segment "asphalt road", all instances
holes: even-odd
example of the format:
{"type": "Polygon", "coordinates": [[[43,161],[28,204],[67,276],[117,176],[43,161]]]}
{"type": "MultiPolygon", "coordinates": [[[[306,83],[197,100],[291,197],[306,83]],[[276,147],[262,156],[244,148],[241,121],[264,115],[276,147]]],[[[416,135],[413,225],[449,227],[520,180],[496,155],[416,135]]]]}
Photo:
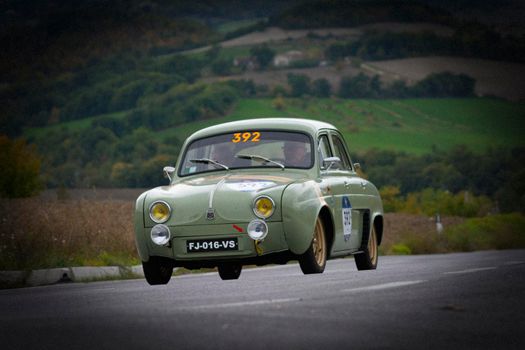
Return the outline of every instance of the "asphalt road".
{"type": "Polygon", "coordinates": [[[297,264],[244,270],[238,281],[223,281],[215,274],[187,275],[173,278],[167,286],[150,286],[143,280],[61,284],[52,286],[0,291],[0,348],[5,349],[228,349],[351,349],[374,348],[415,349],[525,349],[525,250],[512,250],[440,255],[380,257],[378,271],[357,272],[353,259],[330,260],[324,274],[303,276],[297,264]]]}

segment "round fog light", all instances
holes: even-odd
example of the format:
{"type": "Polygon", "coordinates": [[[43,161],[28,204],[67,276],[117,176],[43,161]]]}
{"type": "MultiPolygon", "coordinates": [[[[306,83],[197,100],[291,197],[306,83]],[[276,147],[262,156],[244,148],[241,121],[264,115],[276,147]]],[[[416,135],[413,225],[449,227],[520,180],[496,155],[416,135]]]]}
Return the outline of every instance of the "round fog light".
{"type": "Polygon", "coordinates": [[[263,240],[266,236],[268,232],[268,227],[266,223],[264,221],[256,219],[257,220],[252,220],[249,224],[247,228],[248,235],[253,239],[256,240],[263,240]]]}
{"type": "Polygon", "coordinates": [[[169,229],[168,226],[162,224],[158,224],[153,227],[151,231],[151,238],[154,243],[161,246],[168,244],[169,241],[171,237],[171,234],[169,229]]]}

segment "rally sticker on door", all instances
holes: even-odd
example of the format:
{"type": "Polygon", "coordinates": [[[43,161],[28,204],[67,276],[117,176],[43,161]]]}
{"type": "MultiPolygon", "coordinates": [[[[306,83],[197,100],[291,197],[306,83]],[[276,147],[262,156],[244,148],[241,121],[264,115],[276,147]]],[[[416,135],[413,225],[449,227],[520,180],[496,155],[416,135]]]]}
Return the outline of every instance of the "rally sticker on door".
{"type": "Polygon", "coordinates": [[[352,228],[352,209],[351,204],[349,198],[345,196],[345,197],[342,198],[342,210],[343,230],[344,240],[347,241],[350,239],[352,228]]]}

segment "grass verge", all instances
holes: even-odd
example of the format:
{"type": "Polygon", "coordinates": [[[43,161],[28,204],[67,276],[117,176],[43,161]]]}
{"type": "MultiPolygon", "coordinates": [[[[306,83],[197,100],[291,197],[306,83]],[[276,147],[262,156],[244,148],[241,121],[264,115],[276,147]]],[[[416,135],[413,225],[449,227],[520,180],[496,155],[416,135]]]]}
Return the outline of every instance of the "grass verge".
{"type": "MultiPolygon", "coordinates": [[[[0,270],[26,270],[46,268],[81,266],[131,266],[141,264],[134,243],[133,224],[133,202],[115,200],[111,201],[89,200],[45,200],[38,198],[28,199],[0,199],[0,219],[2,223],[0,234],[0,270]]],[[[438,234],[433,219],[422,215],[400,214],[386,213],[385,219],[384,237],[379,252],[384,255],[399,254],[428,254],[493,249],[525,248],[525,236],[522,229],[525,225],[525,216],[521,214],[505,214],[469,219],[454,217],[442,217],[444,230],[438,234]]],[[[189,273],[182,268],[176,274],[189,273]]],[[[211,268],[200,272],[211,272],[211,268]]]]}

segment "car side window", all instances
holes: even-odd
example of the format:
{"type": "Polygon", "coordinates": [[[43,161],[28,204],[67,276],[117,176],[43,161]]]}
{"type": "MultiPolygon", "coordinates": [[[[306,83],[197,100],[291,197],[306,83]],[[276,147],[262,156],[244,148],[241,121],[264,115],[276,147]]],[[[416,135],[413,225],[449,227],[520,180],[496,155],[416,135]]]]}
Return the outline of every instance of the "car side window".
{"type": "Polygon", "coordinates": [[[330,146],[327,135],[322,135],[319,137],[318,150],[320,165],[321,170],[325,170],[326,168],[323,161],[324,159],[332,156],[332,152],[331,151],[330,146]]]}
{"type": "Polygon", "coordinates": [[[332,134],[332,139],[334,147],[334,156],[339,157],[341,160],[341,169],[351,171],[352,169],[350,159],[345,149],[343,142],[340,138],[340,137],[334,134],[332,134]]]}

